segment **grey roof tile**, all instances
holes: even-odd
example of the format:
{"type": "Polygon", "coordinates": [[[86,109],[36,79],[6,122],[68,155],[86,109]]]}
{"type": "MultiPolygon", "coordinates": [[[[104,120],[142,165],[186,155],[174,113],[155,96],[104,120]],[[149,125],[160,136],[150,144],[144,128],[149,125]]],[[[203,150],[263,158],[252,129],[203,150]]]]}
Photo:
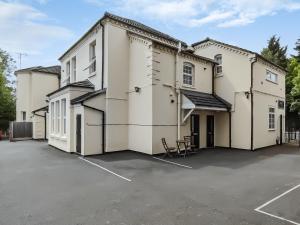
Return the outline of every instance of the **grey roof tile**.
{"type": "Polygon", "coordinates": [[[231,104],[226,101],[218,96],[216,95],[201,92],[186,90],[184,90],[182,88],[181,93],[197,106],[200,107],[208,107],[223,108],[228,110],[231,108],[231,104]]]}

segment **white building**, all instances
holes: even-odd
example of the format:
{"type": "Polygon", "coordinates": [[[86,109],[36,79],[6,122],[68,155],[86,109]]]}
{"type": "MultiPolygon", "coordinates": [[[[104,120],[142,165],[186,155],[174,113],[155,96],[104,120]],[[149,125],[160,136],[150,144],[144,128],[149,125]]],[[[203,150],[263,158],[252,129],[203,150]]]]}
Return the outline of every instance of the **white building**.
{"type": "Polygon", "coordinates": [[[183,42],[135,21],[107,13],[60,57],[61,67],[61,87],[47,95],[49,102],[49,144],[67,152],[76,152],[83,155],[101,154],[107,152],[130,150],[151,154],[164,152],[160,138],[166,138],[167,142],[174,146],[176,141],[187,135],[192,137],[194,144],[200,148],[215,147],[238,148],[251,150],[276,144],[276,140],[280,140],[284,127],[284,79],[285,71],[255,53],[209,39],[190,46],[183,42]]]}
{"type": "Polygon", "coordinates": [[[46,113],[48,106],[46,95],[50,92],[55,90],[59,88],[60,70],[60,66],[43,67],[39,66],[19,70],[15,72],[16,78],[16,122],[33,122],[33,139],[46,139],[46,113]]]}

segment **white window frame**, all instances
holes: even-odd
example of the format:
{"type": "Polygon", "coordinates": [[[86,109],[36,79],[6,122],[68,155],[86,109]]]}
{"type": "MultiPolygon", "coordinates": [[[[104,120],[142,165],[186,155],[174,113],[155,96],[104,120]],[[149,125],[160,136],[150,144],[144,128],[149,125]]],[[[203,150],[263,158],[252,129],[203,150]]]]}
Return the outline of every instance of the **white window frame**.
{"type": "Polygon", "coordinates": [[[62,123],[61,128],[62,126],[62,135],[65,136],[66,134],[66,100],[65,98],[61,100],[61,111],[62,123]]]}
{"type": "Polygon", "coordinates": [[[53,134],[55,131],[55,117],[54,113],[55,115],[54,102],[51,102],[51,107],[50,112],[51,112],[50,116],[51,120],[51,133],[53,134]]]}
{"type": "Polygon", "coordinates": [[[267,70],[266,71],[266,80],[273,83],[278,84],[278,74],[271,72],[273,71],[267,70]]]}
{"type": "Polygon", "coordinates": [[[71,68],[70,61],[67,61],[66,64],[66,75],[68,79],[70,76],[71,68]]]}
{"type": "Polygon", "coordinates": [[[271,106],[269,106],[268,109],[268,128],[271,132],[272,131],[276,129],[276,124],[275,117],[276,119],[275,107],[271,106]]]}
{"type": "Polygon", "coordinates": [[[96,72],[96,40],[91,43],[90,42],[89,49],[89,58],[90,56],[89,62],[90,60],[89,71],[90,75],[94,75],[96,72]]]}
{"type": "Polygon", "coordinates": [[[73,58],[72,56],[71,63],[71,68],[72,78],[72,82],[76,82],[76,65],[77,67],[76,63],[77,65],[76,56],[74,56],[73,58]]]}
{"type": "Polygon", "coordinates": [[[188,62],[184,62],[183,65],[183,78],[182,76],[183,85],[188,86],[189,86],[193,87],[194,85],[194,77],[195,71],[194,67],[195,68],[193,64],[188,62]]]}
{"type": "Polygon", "coordinates": [[[56,110],[56,133],[59,134],[60,132],[60,102],[58,99],[55,103],[56,107],[55,106],[56,110]]]}
{"type": "Polygon", "coordinates": [[[222,64],[223,62],[223,58],[222,54],[216,54],[214,58],[217,63],[218,63],[215,67],[215,76],[222,76],[223,74],[223,68],[222,64]]]}

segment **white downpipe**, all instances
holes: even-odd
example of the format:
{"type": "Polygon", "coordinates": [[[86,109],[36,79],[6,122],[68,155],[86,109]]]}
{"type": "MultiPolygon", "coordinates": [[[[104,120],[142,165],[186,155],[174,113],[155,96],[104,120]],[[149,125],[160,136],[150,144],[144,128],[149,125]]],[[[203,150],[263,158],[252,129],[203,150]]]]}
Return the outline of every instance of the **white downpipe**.
{"type": "Polygon", "coordinates": [[[181,126],[181,103],[180,86],[180,81],[179,68],[178,70],[179,64],[179,54],[181,51],[181,42],[179,42],[178,47],[178,51],[176,55],[175,69],[175,73],[176,77],[175,85],[177,96],[177,139],[179,140],[181,138],[181,134],[180,130],[181,126]]]}

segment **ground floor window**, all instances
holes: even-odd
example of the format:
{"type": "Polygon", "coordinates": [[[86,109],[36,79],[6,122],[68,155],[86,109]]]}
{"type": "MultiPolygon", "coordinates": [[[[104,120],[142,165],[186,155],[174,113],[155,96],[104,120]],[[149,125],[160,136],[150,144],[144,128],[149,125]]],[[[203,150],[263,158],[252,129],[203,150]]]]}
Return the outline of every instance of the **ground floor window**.
{"type": "Polygon", "coordinates": [[[55,129],[54,128],[55,124],[54,113],[54,102],[51,102],[51,107],[50,105],[51,108],[51,112],[50,110],[51,114],[50,116],[51,120],[51,133],[54,133],[55,129]]]}
{"type": "Polygon", "coordinates": [[[62,99],[61,103],[61,107],[62,113],[61,112],[62,116],[62,132],[64,136],[66,133],[66,99],[62,99]]]}
{"type": "Polygon", "coordinates": [[[270,130],[274,130],[275,128],[275,108],[273,107],[269,107],[269,128],[270,130]]]}
{"type": "Polygon", "coordinates": [[[58,101],[56,101],[56,133],[58,134],[60,131],[60,102],[58,101]]]}

